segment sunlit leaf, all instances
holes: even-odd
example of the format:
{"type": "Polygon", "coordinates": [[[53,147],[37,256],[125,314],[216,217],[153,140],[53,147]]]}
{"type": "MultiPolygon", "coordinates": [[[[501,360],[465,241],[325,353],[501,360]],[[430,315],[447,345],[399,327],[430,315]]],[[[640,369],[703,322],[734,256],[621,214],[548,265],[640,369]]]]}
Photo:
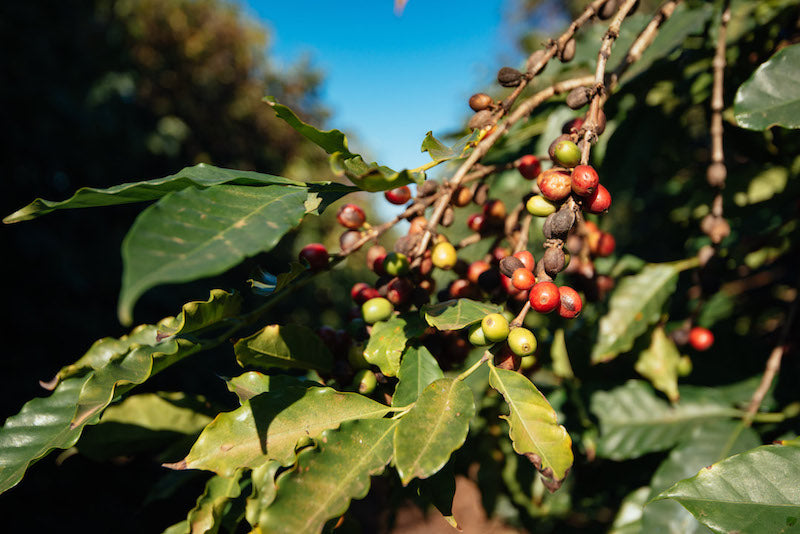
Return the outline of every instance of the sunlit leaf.
{"type": "Polygon", "coordinates": [[[394,438],[395,463],[403,484],[407,485],[413,478],[427,478],[440,470],[447,462],[452,452],[460,447],[464,442],[468,432],[469,422],[475,413],[475,406],[471,390],[462,381],[449,378],[443,378],[433,382],[425,388],[412,409],[400,419],[394,438]]]}
{"type": "Polygon", "coordinates": [[[800,62],[800,45],[793,44],[778,51],[767,61],[758,67],[751,77],[740,86],[735,97],[734,108],[735,118],[739,126],[753,130],[764,130],[776,125],[795,129],[800,128],[800,96],[796,90],[800,81],[800,71],[797,67],[800,62]]]}
{"type": "Polygon", "coordinates": [[[298,325],[268,325],[251,336],[237,341],[234,346],[234,351],[238,362],[243,366],[251,365],[265,368],[282,367],[326,371],[330,371],[333,361],[333,356],[321,339],[309,328],[298,325]]]}
{"type": "Polygon", "coordinates": [[[446,161],[451,159],[463,157],[470,146],[476,142],[480,134],[479,130],[474,130],[468,135],[461,138],[451,146],[445,144],[434,136],[430,130],[426,135],[421,146],[421,152],[427,152],[433,161],[437,162],[446,161]]]}
{"type": "Polygon", "coordinates": [[[353,393],[342,393],[326,387],[289,387],[263,393],[252,398],[233,411],[219,414],[203,431],[187,456],[182,462],[168,466],[177,469],[206,469],[227,477],[240,467],[255,468],[270,460],[276,460],[285,465],[293,464],[295,457],[295,446],[301,438],[317,438],[323,430],[336,428],[344,421],[382,417],[391,409],[364,396],[353,393]]]}
{"type": "Polygon", "coordinates": [[[285,375],[277,375],[273,376],[267,375],[254,371],[249,371],[226,381],[226,385],[229,391],[237,395],[241,403],[260,394],[276,388],[281,389],[292,386],[301,386],[305,387],[313,384],[302,378],[285,375]]]}
{"type": "Polygon", "coordinates": [[[415,401],[426,387],[434,381],[444,377],[443,373],[436,360],[426,347],[408,347],[403,355],[397,376],[399,380],[392,401],[392,406],[405,406],[415,401]]]}
{"type": "Polygon", "coordinates": [[[656,327],[653,332],[650,347],[641,353],[635,365],[635,370],[641,375],[649,380],[655,388],[665,393],[672,402],[677,401],[679,397],[678,386],[678,367],[681,356],[674,342],[666,334],[663,327],[656,327]]]}
{"type": "Polygon", "coordinates": [[[378,366],[383,374],[387,376],[396,376],[400,368],[401,358],[408,341],[421,335],[424,330],[424,326],[416,315],[396,316],[386,321],[382,321],[373,325],[369,340],[364,351],[364,357],[370,364],[378,366]]]}
{"type": "Polygon", "coordinates": [[[423,306],[422,311],[428,324],[440,330],[456,330],[481,320],[488,314],[501,312],[503,307],[492,304],[480,302],[463,298],[423,306]]]}
{"type": "Polygon", "coordinates": [[[542,475],[546,486],[552,491],[559,488],[573,463],[572,440],[564,427],[558,424],[556,413],[547,400],[528,378],[516,372],[498,368],[490,364],[490,385],[503,395],[509,407],[509,416],[501,416],[509,421],[509,432],[515,451],[519,454],[525,455],[542,475]]]}
{"type": "Polygon", "coordinates": [[[600,319],[598,337],[593,347],[591,357],[593,363],[609,361],[621,353],[631,349],[636,338],[642,334],[657,321],[668,298],[675,290],[679,268],[674,264],[650,264],[639,273],[622,279],[610,297],[608,313],[600,319]]]}
{"type": "Polygon", "coordinates": [[[682,480],[658,495],[657,499],[673,499],[685,507],[701,522],[713,531],[719,533],[761,534],[767,532],[780,532],[787,533],[800,532],[800,471],[800,447],[791,446],[767,445],[744,452],[703,468],[693,477],[682,480]]]}
{"type": "Polygon", "coordinates": [[[239,263],[245,258],[271,249],[284,234],[299,224],[305,212],[303,205],[307,195],[306,188],[286,186],[254,187],[224,185],[206,189],[189,188],[167,195],[139,215],[123,241],[122,250],[124,269],[118,311],[121,323],[131,323],[133,306],[138,298],[147,290],[160,284],[184,282],[221,273],[239,263]]]}
{"type": "Polygon", "coordinates": [[[397,422],[390,419],[376,419],[346,423],[338,430],[328,430],[321,435],[316,448],[310,448],[298,454],[298,462],[295,468],[280,475],[277,482],[277,495],[271,505],[260,514],[258,524],[262,532],[295,534],[321,532],[326,521],[341,515],[347,510],[351,500],[363,498],[369,490],[371,476],[381,473],[392,456],[392,439],[397,422]]]}

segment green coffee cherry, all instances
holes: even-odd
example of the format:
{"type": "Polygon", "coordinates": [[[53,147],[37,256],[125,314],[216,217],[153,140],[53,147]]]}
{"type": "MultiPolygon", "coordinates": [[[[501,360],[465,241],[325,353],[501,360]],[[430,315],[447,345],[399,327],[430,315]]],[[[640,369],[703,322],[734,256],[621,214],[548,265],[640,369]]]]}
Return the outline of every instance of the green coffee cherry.
{"type": "Polygon", "coordinates": [[[365,323],[373,324],[377,322],[386,320],[390,318],[394,310],[393,306],[390,301],[382,297],[376,297],[365,302],[362,306],[362,312],[365,323]]]}
{"type": "Polygon", "coordinates": [[[558,207],[555,203],[547,199],[541,195],[534,195],[527,200],[526,207],[527,211],[532,215],[539,217],[545,217],[557,211],[558,207]]]}
{"type": "Polygon", "coordinates": [[[505,340],[509,334],[510,330],[508,320],[502,315],[498,313],[493,313],[484,317],[481,322],[481,327],[484,333],[486,340],[490,342],[497,342],[505,340]]]}
{"type": "Polygon", "coordinates": [[[475,346],[484,346],[489,344],[484,333],[482,329],[481,322],[476,323],[469,327],[468,334],[468,339],[471,344],[475,346]]]}
{"type": "Polygon", "coordinates": [[[525,328],[520,327],[512,329],[508,335],[508,344],[510,349],[516,354],[520,356],[528,356],[534,353],[537,347],[537,341],[533,333],[525,328]]]}
{"type": "Polygon", "coordinates": [[[389,276],[401,276],[407,273],[409,269],[409,260],[404,254],[395,252],[389,252],[384,259],[383,264],[384,269],[389,276]]]}
{"type": "Polygon", "coordinates": [[[352,384],[353,388],[363,395],[369,395],[377,388],[377,381],[374,373],[368,369],[363,369],[355,374],[352,384]]]}

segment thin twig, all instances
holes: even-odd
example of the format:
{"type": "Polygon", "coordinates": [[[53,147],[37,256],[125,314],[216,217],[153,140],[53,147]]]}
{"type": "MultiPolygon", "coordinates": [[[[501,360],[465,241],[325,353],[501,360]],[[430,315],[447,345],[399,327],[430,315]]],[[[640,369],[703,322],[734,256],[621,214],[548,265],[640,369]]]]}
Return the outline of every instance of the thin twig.
{"type": "Polygon", "coordinates": [[[711,164],[709,168],[709,174],[715,170],[721,174],[721,180],[716,181],[717,192],[712,207],[712,215],[718,218],[722,217],[723,210],[721,190],[724,186],[724,177],[727,172],[725,168],[723,144],[723,123],[722,114],[724,107],[723,89],[724,85],[724,72],[726,65],[726,44],[727,26],[731,16],[729,2],[725,0],[724,8],[721,16],[715,54],[712,64],[714,74],[711,103],[711,123],[710,127],[711,141],[711,164]]]}

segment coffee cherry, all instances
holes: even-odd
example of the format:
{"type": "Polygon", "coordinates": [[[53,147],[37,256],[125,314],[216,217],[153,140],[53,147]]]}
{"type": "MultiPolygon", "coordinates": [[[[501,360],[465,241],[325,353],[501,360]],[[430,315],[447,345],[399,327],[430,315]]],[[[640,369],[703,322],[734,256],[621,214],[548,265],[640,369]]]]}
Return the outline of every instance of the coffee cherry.
{"type": "Polygon", "coordinates": [[[521,259],[514,256],[509,256],[500,260],[499,265],[500,273],[509,278],[512,278],[515,271],[521,268],[526,269],[527,268],[521,259]]]}
{"type": "Polygon", "coordinates": [[[557,202],[564,199],[569,196],[572,190],[570,175],[562,170],[558,169],[548,169],[537,176],[537,184],[543,196],[549,200],[557,202]]]}
{"type": "Polygon", "coordinates": [[[484,229],[485,221],[485,216],[481,213],[477,213],[470,216],[467,221],[467,226],[475,232],[479,232],[484,229]]]}
{"type": "Polygon", "coordinates": [[[365,214],[362,208],[355,204],[347,204],[340,207],[337,213],[337,219],[342,226],[352,229],[360,228],[365,223],[365,214]]]}
{"type": "Polygon", "coordinates": [[[369,369],[362,369],[355,374],[352,383],[352,388],[362,395],[369,395],[377,388],[377,381],[374,372],[369,369]]]}
{"type": "Polygon", "coordinates": [[[565,123],[562,127],[562,134],[578,133],[582,127],[584,123],[584,119],[579,117],[571,120],[565,123]]]}
{"type": "Polygon", "coordinates": [[[522,73],[515,69],[510,67],[502,67],[498,72],[497,79],[499,84],[504,87],[514,87],[520,85],[523,76],[522,73]]]}
{"type": "Polygon", "coordinates": [[[559,58],[562,63],[568,63],[574,58],[576,50],[576,42],[574,38],[568,41],[564,46],[564,47],[559,53],[559,58]]]}
{"type": "Polygon", "coordinates": [[[395,252],[389,252],[383,260],[383,268],[386,273],[391,276],[401,276],[407,273],[409,269],[409,262],[407,257],[403,254],[395,252]]]}
{"type": "Polygon", "coordinates": [[[618,0],[610,0],[602,6],[597,14],[601,20],[607,20],[611,18],[617,10],[618,6],[618,0]]]}
{"type": "Polygon", "coordinates": [[[516,371],[520,368],[521,362],[521,357],[513,352],[513,351],[509,346],[504,344],[498,353],[494,356],[493,361],[495,367],[512,371],[516,371]]]}
{"type": "Polygon", "coordinates": [[[560,297],[559,312],[559,316],[566,318],[574,318],[578,316],[582,309],[582,300],[575,290],[567,286],[563,286],[558,289],[560,297]]]}
{"type": "Polygon", "coordinates": [[[481,130],[487,127],[492,125],[493,119],[491,111],[485,109],[476,113],[472,116],[468,122],[468,128],[481,130]]]}
{"type": "Polygon", "coordinates": [[[455,219],[455,213],[453,207],[448,205],[443,213],[442,217],[440,221],[440,224],[445,227],[450,227],[455,219]]]}
{"type": "Polygon", "coordinates": [[[559,211],[547,217],[550,224],[549,229],[549,233],[552,234],[552,238],[557,238],[561,239],[565,238],[575,222],[575,214],[567,205],[563,205],[559,211]]]}
{"type": "Polygon", "coordinates": [[[548,247],[545,251],[542,261],[544,269],[548,276],[554,277],[563,270],[566,264],[566,260],[564,252],[561,247],[548,247]]]}
{"type": "Polygon", "coordinates": [[[526,203],[526,210],[532,215],[540,217],[545,217],[553,213],[557,210],[557,205],[541,195],[532,195],[526,203]]]}
{"type": "Polygon", "coordinates": [[[599,137],[605,130],[607,122],[606,116],[603,110],[601,108],[598,113],[596,128],[596,133],[599,137]]]}
{"type": "Polygon", "coordinates": [[[431,258],[435,267],[446,270],[452,269],[455,265],[457,261],[457,253],[455,248],[450,242],[440,242],[433,247],[431,258]]]}
{"type": "Polygon", "coordinates": [[[378,290],[362,282],[354,284],[351,290],[351,297],[356,304],[361,305],[366,301],[380,296],[378,290]]]}
{"type": "Polygon", "coordinates": [[[326,249],[322,244],[316,243],[312,243],[307,245],[300,251],[299,256],[300,261],[307,264],[312,271],[319,271],[327,268],[329,259],[328,253],[326,249]]]}
{"type": "Polygon", "coordinates": [[[414,234],[420,234],[424,233],[427,227],[427,219],[422,216],[418,216],[411,219],[409,228],[408,233],[409,235],[414,234]]]}
{"type": "Polygon", "coordinates": [[[573,169],[571,177],[571,186],[574,193],[580,196],[589,196],[593,194],[599,185],[599,177],[594,168],[588,165],[578,165],[573,169]]]}
{"type": "Polygon", "coordinates": [[[341,234],[339,240],[340,250],[348,252],[353,251],[356,244],[361,238],[361,233],[356,230],[347,230],[341,234]]]}
{"type": "Polygon", "coordinates": [[[515,252],[513,256],[519,259],[523,264],[526,269],[533,271],[535,267],[535,260],[533,256],[530,252],[526,250],[521,250],[523,251],[515,252]]]}
{"type": "Polygon", "coordinates": [[[485,272],[491,269],[490,263],[480,260],[474,262],[469,265],[467,272],[467,278],[470,282],[475,284],[479,284],[479,280],[481,275],[485,272]]]}
{"type": "Polygon", "coordinates": [[[517,161],[517,168],[520,173],[526,180],[535,180],[541,171],[541,165],[539,159],[534,155],[524,155],[517,161]]]}
{"type": "Polygon", "coordinates": [[[522,290],[527,290],[531,288],[535,283],[535,278],[532,272],[526,268],[522,267],[515,270],[511,278],[512,283],[517,289],[522,290]]]}
{"type": "Polygon", "coordinates": [[[483,331],[480,322],[470,325],[468,332],[468,339],[471,344],[475,346],[484,346],[489,344],[483,331]]]}
{"type": "Polygon", "coordinates": [[[383,262],[386,256],[387,252],[383,246],[378,245],[374,245],[368,249],[366,255],[366,259],[367,267],[378,275],[384,274],[383,267],[383,262]]]}
{"type": "Polygon", "coordinates": [[[490,253],[493,261],[498,263],[504,258],[509,256],[513,253],[510,248],[502,246],[497,246],[492,249],[490,253]]]}
{"type": "Polygon", "coordinates": [[[400,205],[404,204],[410,200],[411,196],[411,192],[409,186],[403,186],[401,187],[385,191],[384,195],[387,200],[388,201],[393,204],[400,205]]]}
{"type": "Polygon", "coordinates": [[[473,197],[473,193],[471,189],[463,186],[459,186],[453,196],[453,202],[455,206],[459,207],[463,207],[470,203],[473,197]]]}
{"type": "Polygon", "coordinates": [[[607,211],[611,204],[611,197],[609,192],[602,184],[598,184],[597,189],[591,196],[587,197],[584,203],[584,209],[589,212],[598,214],[607,211]]]}
{"type": "Polygon", "coordinates": [[[455,280],[449,284],[448,291],[449,298],[480,298],[480,292],[476,286],[465,279],[461,278],[455,280]]]}
{"type": "Polygon", "coordinates": [[[476,112],[484,110],[488,108],[493,104],[493,100],[488,94],[482,93],[478,93],[471,96],[468,102],[471,109],[476,112]]]}
{"type": "Polygon", "coordinates": [[[592,253],[599,257],[605,257],[609,256],[614,252],[615,248],[615,239],[612,234],[606,232],[602,232],[597,242],[596,248],[592,249],[592,253]]]}
{"type": "Polygon", "coordinates": [[[364,321],[369,324],[373,324],[380,321],[384,321],[390,318],[393,314],[394,308],[390,301],[385,298],[377,297],[366,301],[362,306],[362,313],[364,321]]]}
{"type": "Polygon", "coordinates": [[[586,87],[578,87],[569,92],[566,99],[566,103],[571,109],[576,110],[586,105],[591,98],[591,90],[586,87]]]}
{"type": "Polygon", "coordinates": [[[531,306],[535,311],[542,313],[549,313],[560,307],[560,297],[559,288],[552,282],[543,281],[535,284],[531,289],[529,299],[531,306]]]}
{"type": "Polygon", "coordinates": [[[481,327],[488,342],[498,342],[506,339],[510,331],[508,321],[504,316],[498,313],[485,315],[481,322],[481,327]]]}
{"type": "Polygon", "coordinates": [[[386,297],[393,305],[399,306],[405,304],[410,300],[414,290],[414,287],[408,278],[395,278],[388,283],[386,297]]]}
{"type": "Polygon", "coordinates": [[[688,355],[683,355],[679,360],[676,369],[678,375],[682,377],[690,375],[693,368],[692,362],[688,355]]]}
{"type": "Polygon", "coordinates": [[[554,162],[565,167],[571,168],[579,164],[581,155],[581,151],[575,143],[570,140],[563,140],[558,142],[554,148],[553,153],[554,162]]]}
{"type": "Polygon", "coordinates": [[[502,200],[496,199],[488,200],[483,208],[484,217],[488,220],[494,222],[500,222],[505,218],[507,213],[505,205],[502,200]]]}
{"type": "Polygon", "coordinates": [[[537,347],[537,341],[533,333],[525,328],[519,327],[511,330],[507,340],[509,348],[518,356],[522,357],[530,355],[534,353],[537,347]]]}
{"type": "Polygon", "coordinates": [[[695,350],[702,351],[708,350],[714,344],[714,335],[709,329],[701,327],[693,327],[689,333],[689,343],[695,350]]]}

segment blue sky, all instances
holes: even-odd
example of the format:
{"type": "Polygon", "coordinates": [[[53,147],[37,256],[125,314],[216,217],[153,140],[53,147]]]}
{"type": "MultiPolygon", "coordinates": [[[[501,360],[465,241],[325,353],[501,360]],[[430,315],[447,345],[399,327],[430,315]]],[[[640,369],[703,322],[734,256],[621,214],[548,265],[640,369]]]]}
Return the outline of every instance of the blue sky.
{"type": "Polygon", "coordinates": [[[271,30],[270,57],[279,64],[289,65],[306,54],[310,55],[313,65],[324,73],[325,81],[323,95],[326,105],[334,112],[327,125],[354,134],[350,148],[394,168],[415,167],[430,160],[418,149],[427,130],[439,135],[457,128],[470,113],[467,103],[469,95],[491,84],[498,68],[506,64],[517,66],[523,60],[504,21],[510,3],[501,1],[410,0],[401,16],[394,15],[392,0],[317,2],[272,2],[265,0],[239,0],[271,30]]]}

